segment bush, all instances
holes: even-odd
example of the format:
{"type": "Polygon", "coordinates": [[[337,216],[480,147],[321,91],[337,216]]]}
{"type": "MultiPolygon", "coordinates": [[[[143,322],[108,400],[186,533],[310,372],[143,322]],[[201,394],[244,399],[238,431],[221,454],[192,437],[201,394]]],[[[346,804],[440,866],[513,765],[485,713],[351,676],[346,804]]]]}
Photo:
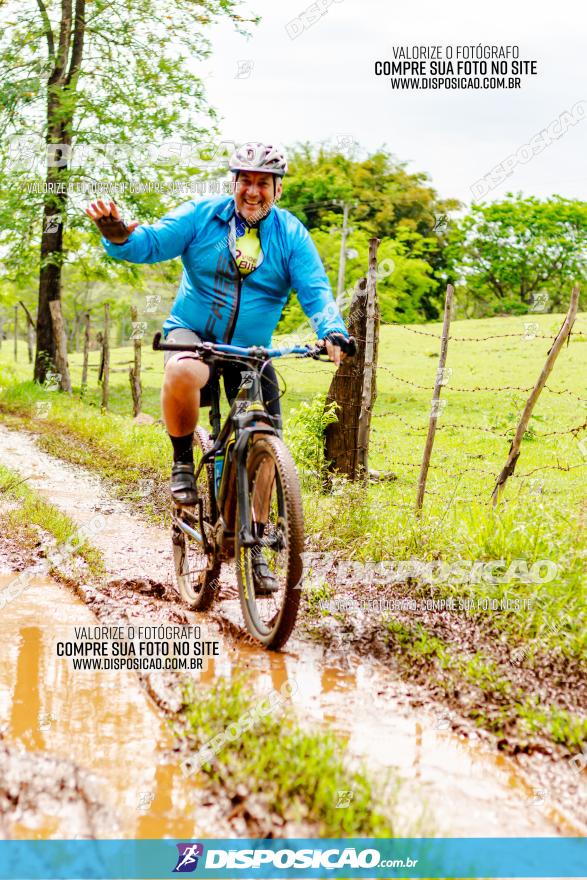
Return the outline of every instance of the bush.
{"type": "Polygon", "coordinates": [[[492,314],[495,315],[501,314],[524,315],[528,313],[528,305],[520,300],[512,299],[508,299],[506,300],[497,302],[493,307],[492,314]]]}
{"type": "Polygon", "coordinates": [[[299,470],[301,481],[304,488],[320,488],[326,476],[326,462],[324,454],[324,435],[327,425],[337,421],[336,411],[336,402],[331,402],[326,408],[326,394],[318,394],[309,402],[304,402],[290,413],[286,430],[286,441],[293,455],[299,470]]]}

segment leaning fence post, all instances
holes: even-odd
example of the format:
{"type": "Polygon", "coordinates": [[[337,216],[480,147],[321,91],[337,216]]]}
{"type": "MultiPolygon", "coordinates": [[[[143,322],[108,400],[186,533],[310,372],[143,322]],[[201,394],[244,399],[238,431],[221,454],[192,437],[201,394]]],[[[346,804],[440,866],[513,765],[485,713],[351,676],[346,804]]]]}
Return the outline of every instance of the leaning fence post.
{"type": "Polygon", "coordinates": [[[84,316],[84,335],[83,358],[81,379],[80,392],[80,396],[84,395],[87,389],[88,366],[89,360],[90,330],[90,313],[88,310],[84,316]]]}
{"type": "Polygon", "coordinates": [[[525,433],[535,405],[541,392],[545,385],[560,351],[565,341],[569,336],[578,310],[579,286],[575,285],[572,291],[568,312],[562,325],[547,355],[546,361],[522,412],[515,435],[510,447],[507,461],[497,479],[492,495],[493,506],[495,507],[500,499],[509,476],[513,474],[520,452],[521,443],[525,433]]]}
{"type": "Polygon", "coordinates": [[[132,335],[134,350],[134,366],[129,368],[129,375],[133,405],[133,416],[137,416],[141,412],[142,398],[142,390],[140,374],[141,372],[141,353],[142,337],[137,324],[137,308],[131,305],[131,319],[133,326],[133,331],[132,335]]]}
{"type": "Polygon", "coordinates": [[[25,313],[27,321],[27,334],[28,356],[29,364],[32,364],[33,360],[34,342],[34,334],[36,330],[36,324],[27,307],[23,301],[19,301],[19,303],[25,313]]]}
{"type": "Polygon", "coordinates": [[[102,409],[106,410],[108,405],[109,391],[109,376],[110,358],[109,341],[110,319],[110,303],[104,302],[104,330],[102,336],[102,399],[101,403],[102,409]]]}
{"type": "Polygon", "coordinates": [[[415,510],[420,511],[422,507],[425,491],[431,455],[435,436],[438,417],[441,387],[444,383],[444,372],[447,356],[449,335],[454,289],[452,285],[448,283],[446,291],[440,353],[431,407],[428,432],[423,455],[418,484],[418,490],[415,510]]]}

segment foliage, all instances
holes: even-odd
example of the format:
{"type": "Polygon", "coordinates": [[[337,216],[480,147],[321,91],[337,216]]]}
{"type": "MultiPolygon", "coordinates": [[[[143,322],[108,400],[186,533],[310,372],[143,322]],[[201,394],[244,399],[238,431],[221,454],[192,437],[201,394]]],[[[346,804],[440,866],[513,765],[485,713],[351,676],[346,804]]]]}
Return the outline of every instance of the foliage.
{"type": "Polygon", "coordinates": [[[91,5],[79,0],[72,15],[69,3],[50,0],[45,4],[27,0],[7,0],[2,11],[4,26],[0,41],[0,125],[8,147],[0,161],[0,256],[12,285],[32,291],[39,273],[43,210],[52,205],[63,232],[63,246],[51,246],[47,259],[59,266],[73,266],[64,279],[74,287],[96,280],[139,285],[150,276],[133,265],[113,262],[97,247],[99,235],[81,208],[90,200],[105,194],[105,186],[121,188],[116,198],[125,213],[144,221],[151,220],[185,199],[172,189],[177,180],[193,174],[198,179],[214,170],[216,163],[200,149],[217,137],[216,112],[208,105],[202,80],[193,71],[192,62],[208,57],[212,48],[205,31],[219,19],[227,17],[239,31],[255,20],[239,15],[239,0],[202,0],[196,4],[173,0],[141,0],[118,7],[114,15],[109,0],[94,0],[91,5]],[[46,195],[34,189],[57,176],[65,193],[46,195]],[[45,146],[45,141],[73,146],[63,152],[45,146]],[[139,191],[149,181],[154,191],[139,191]],[[182,141],[181,156],[173,154],[182,141]]]}
{"type": "Polygon", "coordinates": [[[510,194],[501,202],[474,204],[467,215],[452,227],[446,258],[461,286],[466,288],[470,303],[469,316],[482,316],[498,312],[522,313],[529,310],[537,293],[548,294],[550,311],[566,305],[572,284],[587,279],[587,203],[554,196],[546,200],[510,194]]]}
{"type": "Polygon", "coordinates": [[[295,458],[301,473],[303,483],[317,488],[321,486],[326,473],[326,465],[324,453],[324,433],[327,426],[337,421],[336,412],[336,404],[332,401],[327,408],[325,405],[326,395],[317,395],[309,402],[304,402],[296,409],[291,412],[286,427],[286,440],[295,458]]]}
{"type": "Polygon", "coordinates": [[[421,238],[434,237],[438,218],[459,207],[459,203],[453,199],[440,199],[429,183],[426,173],[407,173],[404,163],[399,162],[386,150],[379,150],[362,160],[350,158],[339,148],[322,145],[315,148],[309,142],[292,148],[289,153],[290,167],[282,200],[283,206],[291,210],[311,229],[340,225],[342,200],[352,204],[351,225],[360,224],[368,234],[383,238],[395,238],[401,228],[417,233],[421,238]]]}
{"type": "MultiPolygon", "coordinates": [[[[438,276],[444,266],[443,252],[448,224],[448,213],[460,205],[455,199],[439,199],[424,173],[411,174],[385,150],[379,150],[363,159],[351,158],[342,148],[323,145],[316,148],[305,142],[290,151],[290,169],[280,204],[295,214],[311,230],[334,288],[337,280],[343,201],[351,205],[349,225],[351,230],[346,249],[360,253],[347,262],[345,284],[349,286],[365,273],[369,238],[376,236],[381,240],[379,260],[393,258],[396,264],[394,272],[381,284],[380,301],[385,320],[397,320],[403,322],[422,321],[439,315],[438,276]]],[[[280,329],[290,332],[292,321],[288,318],[280,329]]],[[[301,310],[293,304],[288,307],[299,317],[301,310]]]]}

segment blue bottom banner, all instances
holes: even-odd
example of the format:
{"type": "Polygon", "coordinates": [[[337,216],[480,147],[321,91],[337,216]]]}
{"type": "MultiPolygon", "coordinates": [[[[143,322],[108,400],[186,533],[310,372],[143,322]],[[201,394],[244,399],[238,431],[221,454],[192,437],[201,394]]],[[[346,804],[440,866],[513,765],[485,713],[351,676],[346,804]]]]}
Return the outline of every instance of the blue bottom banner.
{"type": "Polygon", "coordinates": [[[431,838],[273,839],[202,839],[198,841],[144,840],[0,841],[0,880],[116,880],[146,880],[190,874],[195,878],[337,878],[450,878],[587,877],[587,838],[542,837],[538,838],[473,838],[461,839],[431,838]]]}

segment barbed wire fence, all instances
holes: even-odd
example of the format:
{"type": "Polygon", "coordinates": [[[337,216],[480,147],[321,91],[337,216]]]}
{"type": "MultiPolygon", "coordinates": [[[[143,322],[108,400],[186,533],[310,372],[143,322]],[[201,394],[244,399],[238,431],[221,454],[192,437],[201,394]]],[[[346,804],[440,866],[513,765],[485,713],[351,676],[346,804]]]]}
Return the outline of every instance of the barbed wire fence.
{"type": "MultiPolygon", "coordinates": [[[[366,465],[362,473],[345,473],[353,479],[397,480],[401,469],[417,476],[415,504],[397,505],[419,512],[422,508],[425,494],[445,499],[451,491],[454,499],[468,504],[480,501],[478,490],[470,497],[455,493],[468,474],[492,483],[491,500],[495,506],[501,498],[506,481],[511,478],[523,482],[547,471],[569,472],[584,468],[587,463],[587,438],[578,440],[587,429],[587,399],[570,388],[554,388],[547,384],[562,348],[570,342],[571,336],[587,340],[587,333],[573,329],[578,307],[579,287],[574,285],[566,318],[555,336],[537,332],[537,324],[525,325],[523,333],[494,333],[484,336],[451,334],[450,321],[453,310],[452,286],[448,286],[443,329],[441,334],[399,323],[378,321],[378,326],[392,326],[403,333],[421,335],[435,340],[440,350],[435,379],[429,386],[404,375],[384,364],[376,363],[376,374],[387,374],[393,384],[414,389],[417,393],[430,392],[430,409],[426,411],[427,421],[415,422],[403,414],[401,399],[396,407],[375,407],[375,394],[367,399],[363,388],[353,394],[347,391],[341,404],[347,412],[343,421],[346,437],[339,440],[338,446],[356,444],[354,460],[366,462],[370,446],[393,470],[381,473],[370,471],[366,465]],[[503,385],[451,385],[450,353],[455,345],[477,344],[512,338],[528,340],[549,340],[551,344],[544,364],[534,385],[516,385],[509,382],[503,385]],[[444,413],[448,400],[440,393],[473,395],[527,395],[525,406],[518,400],[513,401],[517,412],[516,422],[503,430],[497,424],[472,424],[465,421],[446,421],[444,413]],[[576,464],[559,461],[558,450],[549,450],[550,463],[515,472],[525,439],[542,442],[569,436],[578,441],[583,461],[576,464]],[[529,424],[534,407],[543,391],[559,400],[568,399],[579,412],[577,419],[568,427],[542,431],[529,424]],[[502,442],[509,440],[509,449],[505,450],[501,461],[487,466],[469,465],[466,457],[487,458],[487,454],[466,451],[468,432],[481,433],[502,442]],[[395,420],[423,451],[419,461],[405,461],[397,456],[397,447],[384,422],[387,418],[395,420]],[[433,461],[434,440],[437,432],[444,436],[463,435],[457,468],[433,461]],[[362,449],[360,436],[349,437],[349,425],[358,424],[367,407],[370,414],[371,434],[362,449]],[[452,483],[438,491],[427,486],[428,470],[452,483]],[[354,418],[348,412],[350,407],[359,411],[354,418]]],[[[354,333],[361,348],[372,335],[372,329],[363,325],[357,334],[356,315],[354,333]]],[[[355,295],[369,285],[368,277],[357,284],[355,295]]],[[[347,369],[347,384],[361,379],[347,369]]],[[[328,399],[337,399],[334,381],[328,399]]],[[[340,472],[339,463],[335,460],[332,467],[340,472]]],[[[443,449],[441,456],[444,460],[448,455],[443,449]]],[[[329,431],[336,431],[336,426],[329,426],[329,431]]],[[[467,409],[471,403],[465,402],[463,409],[467,409]]]]}

